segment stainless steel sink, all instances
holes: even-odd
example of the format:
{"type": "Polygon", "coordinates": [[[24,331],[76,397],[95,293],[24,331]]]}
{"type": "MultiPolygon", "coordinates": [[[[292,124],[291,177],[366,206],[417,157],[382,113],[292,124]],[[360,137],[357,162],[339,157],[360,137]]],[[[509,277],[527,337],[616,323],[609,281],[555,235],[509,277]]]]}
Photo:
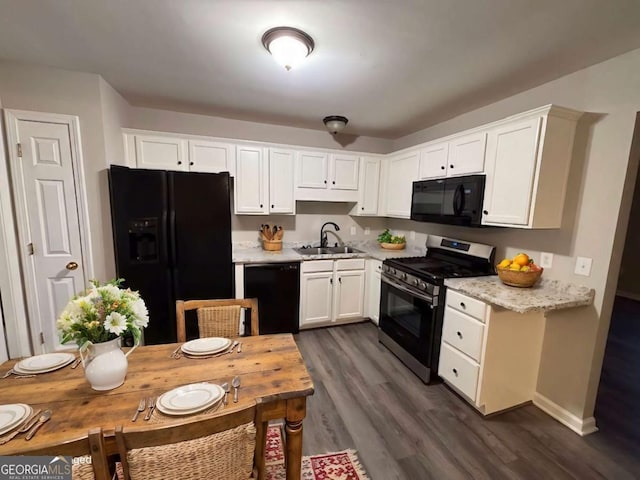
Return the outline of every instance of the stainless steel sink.
{"type": "Polygon", "coordinates": [[[346,246],[340,247],[325,247],[321,248],[317,247],[309,248],[296,248],[293,250],[300,254],[305,255],[329,255],[340,254],[359,253],[363,253],[362,251],[355,248],[346,246]]]}

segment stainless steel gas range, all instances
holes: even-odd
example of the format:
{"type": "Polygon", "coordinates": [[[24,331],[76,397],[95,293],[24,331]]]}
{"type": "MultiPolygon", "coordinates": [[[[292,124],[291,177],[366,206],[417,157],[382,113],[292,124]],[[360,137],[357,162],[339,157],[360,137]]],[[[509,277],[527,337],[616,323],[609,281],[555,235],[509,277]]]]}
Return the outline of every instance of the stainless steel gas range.
{"type": "Polygon", "coordinates": [[[444,279],[448,278],[481,276],[494,274],[494,264],[495,248],[491,246],[431,235],[426,240],[427,252],[425,256],[389,259],[383,262],[380,308],[379,340],[416,374],[424,383],[430,383],[436,379],[442,329],[445,295],[444,279]]]}

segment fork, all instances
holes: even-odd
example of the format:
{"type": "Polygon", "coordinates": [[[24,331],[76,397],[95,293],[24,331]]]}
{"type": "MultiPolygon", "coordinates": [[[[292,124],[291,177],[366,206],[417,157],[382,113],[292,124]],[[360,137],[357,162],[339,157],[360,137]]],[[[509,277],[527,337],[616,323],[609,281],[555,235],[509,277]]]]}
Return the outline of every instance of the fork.
{"type": "Polygon", "coordinates": [[[179,359],[181,356],[181,345],[180,345],[170,354],[170,358],[172,358],[179,359]]]}
{"type": "Polygon", "coordinates": [[[132,418],[132,422],[135,422],[139,414],[145,410],[146,404],[145,398],[143,396],[140,401],[138,405],[137,409],[132,418]]]}
{"type": "Polygon", "coordinates": [[[1,378],[6,378],[12,375],[15,375],[17,379],[18,378],[32,378],[37,376],[34,374],[21,374],[17,372],[12,368],[6,372],[1,378]]]}
{"type": "Polygon", "coordinates": [[[42,411],[40,408],[39,410],[35,411],[17,428],[10,433],[0,438],[0,445],[3,445],[7,443],[17,436],[18,434],[27,432],[37,421],[42,411]]]}
{"type": "Polygon", "coordinates": [[[146,421],[150,420],[152,414],[155,407],[156,401],[156,397],[149,397],[148,404],[148,410],[144,417],[145,422],[146,421]]]}

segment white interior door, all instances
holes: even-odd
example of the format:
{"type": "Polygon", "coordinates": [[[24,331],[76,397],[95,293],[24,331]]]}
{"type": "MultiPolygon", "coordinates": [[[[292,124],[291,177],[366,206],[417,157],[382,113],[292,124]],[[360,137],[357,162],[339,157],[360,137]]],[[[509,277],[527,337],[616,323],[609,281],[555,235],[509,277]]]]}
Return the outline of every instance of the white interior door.
{"type": "Polygon", "coordinates": [[[75,186],[72,138],[70,125],[66,123],[27,120],[8,115],[10,143],[16,146],[16,153],[11,155],[12,180],[16,203],[20,244],[31,329],[35,352],[53,350],[60,347],[56,326],[57,317],[71,297],[85,287],[86,281],[80,234],[80,224],[75,186]]]}

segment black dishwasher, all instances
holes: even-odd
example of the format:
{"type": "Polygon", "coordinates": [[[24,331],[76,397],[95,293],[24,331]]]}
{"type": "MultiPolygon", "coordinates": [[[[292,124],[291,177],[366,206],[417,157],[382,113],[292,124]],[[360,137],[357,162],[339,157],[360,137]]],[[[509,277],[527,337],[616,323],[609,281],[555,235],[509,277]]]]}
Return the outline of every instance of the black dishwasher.
{"type": "Polygon", "coordinates": [[[299,297],[300,290],[299,263],[273,263],[269,264],[246,264],[244,268],[244,298],[257,298],[259,307],[259,328],[260,334],[299,333],[299,297]]]}

